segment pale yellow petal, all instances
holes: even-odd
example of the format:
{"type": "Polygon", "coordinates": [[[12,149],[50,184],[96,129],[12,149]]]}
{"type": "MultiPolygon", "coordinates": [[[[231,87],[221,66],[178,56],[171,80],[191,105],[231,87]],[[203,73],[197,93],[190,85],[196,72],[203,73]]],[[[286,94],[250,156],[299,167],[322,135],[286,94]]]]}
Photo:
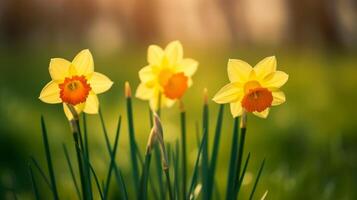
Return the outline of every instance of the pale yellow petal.
{"type": "Polygon", "coordinates": [[[196,71],[198,67],[198,62],[196,60],[188,58],[184,58],[186,59],[183,59],[180,63],[178,67],[178,72],[184,72],[185,76],[189,76],[189,77],[193,75],[196,71]]]}
{"type": "Polygon", "coordinates": [[[239,100],[243,95],[243,89],[239,87],[234,83],[231,83],[226,85],[218,91],[216,95],[214,96],[213,101],[220,104],[234,102],[239,100]]]}
{"type": "Polygon", "coordinates": [[[271,56],[266,58],[265,58],[262,60],[256,65],[255,64],[254,70],[256,73],[257,77],[259,77],[261,79],[268,75],[269,74],[276,71],[277,63],[275,56],[271,56]]]}
{"type": "MultiPolygon", "coordinates": [[[[71,112],[66,103],[63,103],[64,112],[68,120],[72,120],[73,118],[73,116],[71,112]]],[[[84,106],[86,104],[82,103],[79,103],[81,104],[78,104],[75,106],[74,107],[78,115],[81,114],[82,110],[83,112],[84,106]]]]}
{"type": "Polygon", "coordinates": [[[168,107],[168,108],[173,106],[175,104],[176,100],[170,99],[166,97],[163,95],[163,100],[162,104],[164,104],[161,106],[165,106],[168,107]]]}
{"type": "Polygon", "coordinates": [[[243,109],[241,105],[241,102],[239,101],[235,101],[237,102],[230,103],[230,107],[231,113],[233,116],[233,117],[237,117],[242,115],[243,109]]]}
{"type": "Polygon", "coordinates": [[[94,114],[98,113],[99,105],[99,101],[97,95],[95,93],[91,92],[88,96],[85,103],[84,110],[82,110],[86,113],[90,114],[94,114]]]}
{"type": "Polygon", "coordinates": [[[110,89],[113,84],[113,83],[108,77],[103,74],[96,72],[94,72],[89,80],[89,83],[91,87],[93,92],[97,94],[103,93],[104,92],[110,89]]]}
{"type": "Polygon", "coordinates": [[[156,45],[150,45],[148,49],[147,55],[147,59],[148,63],[154,65],[158,65],[160,64],[164,54],[164,52],[161,47],[160,47],[156,45]]]}
{"type": "Polygon", "coordinates": [[[48,83],[42,90],[39,97],[40,100],[46,103],[54,104],[57,103],[61,103],[62,101],[60,97],[60,89],[57,83],[53,81],[52,81],[48,83]]]}
{"type": "Polygon", "coordinates": [[[236,59],[229,59],[228,64],[228,69],[227,67],[228,72],[228,76],[230,81],[233,82],[244,82],[248,80],[249,78],[249,76],[253,68],[247,63],[244,61],[236,59]]]}
{"type": "Polygon", "coordinates": [[[140,81],[145,83],[146,82],[150,81],[156,78],[152,68],[151,66],[146,66],[141,69],[140,68],[139,75],[140,81]]]}
{"type": "Polygon", "coordinates": [[[269,113],[270,108],[266,108],[264,111],[260,112],[253,112],[253,114],[261,118],[267,118],[267,117],[269,113]]]}
{"type": "Polygon", "coordinates": [[[274,91],[273,93],[272,91],[273,100],[272,105],[274,106],[279,105],[285,102],[286,100],[285,94],[281,91],[274,91]]]}
{"type": "Polygon", "coordinates": [[[77,75],[82,75],[86,76],[91,75],[94,71],[94,63],[93,58],[91,53],[88,49],[84,49],[86,50],[83,50],[79,53],[76,56],[73,60],[72,63],[74,67],[76,70],[77,75]]]}
{"type": "Polygon", "coordinates": [[[182,61],[183,55],[183,51],[182,44],[178,41],[172,41],[174,42],[170,42],[165,49],[165,53],[170,63],[173,64],[178,63],[181,59],[182,61]]]}
{"type": "Polygon", "coordinates": [[[289,76],[284,72],[280,71],[276,71],[276,72],[271,73],[265,77],[263,81],[262,82],[263,87],[270,88],[279,88],[284,85],[287,81],[289,76]]]}
{"type": "Polygon", "coordinates": [[[49,67],[49,72],[52,79],[52,80],[57,81],[57,82],[62,81],[70,74],[69,70],[71,63],[71,62],[61,58],[55,58],[51,59],[49,67]]]}
{"type": "Polygon", "coordinates": [[[154,94],[155,90],[152,88],[147,87],[144,83],[140,83],[136,91],[136,92],[135,96],[140,99],[144,100],[148,100],[152,98],[155,98],[154,94]]]}

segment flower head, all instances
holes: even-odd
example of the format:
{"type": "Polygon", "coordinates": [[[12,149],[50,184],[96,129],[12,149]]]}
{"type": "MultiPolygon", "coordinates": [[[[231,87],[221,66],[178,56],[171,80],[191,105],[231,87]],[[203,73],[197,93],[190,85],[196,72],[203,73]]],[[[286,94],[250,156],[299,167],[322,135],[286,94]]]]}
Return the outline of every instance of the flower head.
{"type": "Polygon", "coordinates": [[[198,68],[198,62],[189,58],[183,58],[183,49],[181,43],[178,41],[173,41],[167,45],[165,49],[163,49],[156,45],[150,45],[148,49],[148,56],[147,54],[148,65],[142,68],[139,72],[139,77],[141,82],[136,91],[136,97],[144,100],[148,100],[152,109],[157,110],[159,105],[159,100],[161,103],[160,107],[164,106],[169,107],[173,105],[177,99],[180,99],[188,88],[192,85],[192,76],[198,68]]]}
{"type": "Polygon", "coordinates": [[[268,57],[259,62],[254,68],[242,60],[230,59],[228,63],[228,75],[231,83],[226,85],[214,96],[213,100],[218,104],[230,103],[231,112],[234,117],[242,115],[243,111],[250,112],[260,117],[265,118],[267,117],[271,106],[279,105],[285,102],[285,95],[279,88],[283,86],[288,80],[288,75],[284,72],[276,70],[277,63],[276,59],[274,56],[268,57]]]}
{"type": "Polygon", "coordinates": [[[89,50],[83,50],[75,56],[72,62],[66,60],[61,58],[55,58],[51,59],[49,67],[49,72],[52,79],[42,90],[39,97],[40,100],[46,103],[54,104],[59,103],[63,103],[65,114],[69,120],[74,119],[67,105],[73,106],[78,114],[84,111],[85,113],[94,114],[98,112],[99,102],[96,94],[100,94],[110,89],[113,83],[109,78],[102,74],[94,71],[94,64],[92,56],[89,50]]]}

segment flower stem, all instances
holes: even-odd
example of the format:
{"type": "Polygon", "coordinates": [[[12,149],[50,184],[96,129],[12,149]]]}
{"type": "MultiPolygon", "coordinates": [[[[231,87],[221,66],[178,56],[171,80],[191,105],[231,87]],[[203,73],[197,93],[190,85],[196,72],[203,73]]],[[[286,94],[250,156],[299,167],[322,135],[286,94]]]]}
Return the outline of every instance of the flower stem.
{"type": "Polygon", "coordinates": [[[182,100],[180,100],[180,112],[181,130],[181,141],[182,159],[182,191],[183,197],[186,197],[186,181],[187,174],[186,176],[187,171],[186,156],[186,114],[182,100]]]}

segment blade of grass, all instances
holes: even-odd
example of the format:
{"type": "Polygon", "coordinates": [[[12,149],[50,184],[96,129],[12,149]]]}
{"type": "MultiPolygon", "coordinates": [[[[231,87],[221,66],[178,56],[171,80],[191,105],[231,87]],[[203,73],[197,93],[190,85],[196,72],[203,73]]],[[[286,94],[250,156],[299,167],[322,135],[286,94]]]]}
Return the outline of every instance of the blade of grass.
{"type": "Polygon", "coordinates": [[[53,167],[52,160],[49,143],[48,140],[47,132],[45,124],[44,118],[45,117],[41,116],[41,121],[42,133],[44,145],[46,156],[47,163],[49,172],[50,178],[53,194],[53,198],[56,200],[60,199],[59,198],[57,189],[55,176],[53,167]]]}
{"type": "Polygon", "coordinates": [[[142,174],[140,183],[140,187],[138,197],[139,200],[146,200],[147,198],[147,192],[148,178],[150,169],[151,157],[151,151],[147,151],[146,155],[145,156],[144,166],[142,174]]]}
{"type": "Polygon", "coordinates": [[[124,200],[129,200],[128,195],[126,187],[122,174],[120,170],[120,168],[115,165],[114,167],[114,171],[116,176],[116,178],[120,186],[122,194],[124,200]]]}
{"type": "Polygon", "coordinates": [[[81,196],[77,181],[75,177],[74,171],[72,165],[69,155],[68,151],[65,145],[66,144],[62,144],[63,148],[67,163],[69,167],[70,172],[72,179],[73,182],[75,187],[78,198],[81,199],[81,196]]]}
{"type": "Polygon", "coordinates": [[[211,198],[213,189],[215,172],[218,154],[219,147],[219,143],[221,134],[223,120],[224,104],[221,104],[219,108],[219,112],[218,114],[215,132],[214,141],[211,159],[211,163],[209,171],[208,186],[208,194],[207,196],[210,200],[211,198]]]}
{"type": "Polygon", "coordinates": [[[113,149],[110,154],[111,159],[110,161],[110,165],[107,176],[104,191],[104,199],[106,199],[108,194],[110,183],[110,181],[112,173],[114,167],[115,159],[116,154],[119,141],[120,130],[121,124],[121,117],[120,115],[118,122],[115,138],[113,149]]]}
{"type": "MultiPolygon", "coordinates": [[[[171,152],[173,153],[172,154],[174,166],[174,192],[177,200],[180,199],[180,186],[179,167],[179,158],[180,160],[179,151],[179,142],[177,139],[175,147],[176,150],[171,152]]],[[[183,197],[185,197],[185,193],[182,193],[183,197]]]]}
{"type": "Polygon", "coordinates": [[[159,189],[160,199],[165,199],[165,190],[163,186],[164,186],[162,176],[162,171],[161,159],[160,150],[158,145],[155,145],[154,148],[154,158],[157,176],[157,178],[159,189]]]}
{"type": "MultiPolygon", "coordinates": [[[[246,131],[246,127],[241,127],[240,130],[240,143],[238,149],[239,147],[238,153],[237,168],[235,172],[234,179],[234,199],[236,199],[239,194],[238,183],[238,179],[239,181],[241,171],[243,155],[245,141],[246,131]]],[[[241,119],[242,121],[243,119],[243,115],[241,119]]]]}
{"type": "Polygon", "coordinates": [[[190,196],[193,191],[193,190],[195,187],[198,175],[198,171],[200,159],[202,153],[203,147],[207,141],[207,134],[206,130],[203,130],[203,134],[199,149],[195,163],[193,171],[193,176],[192,174],[191,182],[186,198],[188,200],[190,199],[190,196]]]}
{"type": "Polygon", "coordinates": [[[239,181],[238,184],[238,188],[237,186],[238,193],[239,193],[242,182],[243,182],[246,171],[247,168],[249,163],[250,157],[250,152],[249,152],[247,157],[243,168],[242,173],[238,181],[239,181]]]}
{"type": "Polygon", "coordinates": [[[186,154],[186,113],[184,109],[183,103],[180,99],[180,113],[181,131],[181,144],[182,166],[181,164],[182,170],[182,175],[181,173],[182,181],[182,192],[183,196],[186,196],[186,191],[187,185],[186,187],[187,179],[186,181],[187,173],[187,168],[186,159],[187,161],[186,154]]]}
{"type": "MultiPolygon", "coordinates": [[[[85,159],[88,160],[89,163],[90,161],[88,138],[87,123],[86,115],[84,112],[83,114],[83,126],[84,142],[83,147],[82,147],[85,159]]],[[[86,163],[85,166],[85,171],[87,175],[88,187],[89,192],[91,196],[92,199],[92,190],[91,179],[90,168],[86,163]]]]}
{"type": "MultiPolygon", "coordinates": [[[[120,170],[118,165],[116,164],[115,159],[113,156],[113,152],[111,147],[107,131],[105,124],[103,115],[101,110],[99,107],[99,112],[100,120],[105,138],[105,139],[107,150],[111,159],[114,163],[114,166],[113,166],[117,181],[119,184],[121,191],[122,189],[122,194],[124,199],[127,199],[127,193],[123,179],[120,177],[119,170],[120,170]]],[[[119,124],[119,119],[117,130],[118,130],[119,124]]],[[[121,117],[118,118],[120,119],[121,117]]]]}
{"type": "Polygon", "coordinates": [[[257,186],[261,175],[265,164],[265,159],[264,159],[261,165],[256,179],[251,193],[249,199],[250,200],[252,200],[257,186]]]}
{"type": "MultiPolygon", "coordinates": [[[[204,200],[206,200],[210,197],[208,197],[209,193],[208,189],[209,173],[209,149],[208,145],[209,141],[208,142],[209,136],[207,136],[207,143],[206,141],[203,147],[202,156],[202,196],[204,200]]],[[[202,130],[206,130],[206,134],[208,135],[209,131],[208,132],[209,124],[209,113],[207,91],[205,88],[204,97],[203,116],[203,126],[202,130]]]]}
{"type": "Polygon", "coordinates": [[[138,188],[139,186],[139,168],[136,156],[136,145],[135,134],[133,117],[132,104],[131,94],[131,90],[130,86],[128,82],[126,82],[125,85],[125,89],[126,105],[127,111],[128,125],[129,135],[130,151],[132,164],[133,172],[133,178],[135,186],[135,188],[138,188]]]}
{"type": "Polygon", "coordinates": [[[31,180],[33,190],[35,195],[35,199],[38,200],[40,200],[40,197],[38,189],[34,176],[30,163],[28,163],[28,167],[29,173],[31,180]]]}
{"type": "Polygon", "coordinates": [[[98,176],[96,174],[94,169],[90,163],[88,163],[88,165],[90,169],[90,170],[92,173],[94,177],[95,182],[99,193],[100,195],[101,200],[105,199],[104,198],[102,190],[100,186],[98,176]]]}
{"type": "Polygon", "coordinates": [[[36,161],[34,157],[30,156],[30,157],[32,161],[35,165],[35,166],[38,170],[39,171],[41,176],[42,176],[45,182],[51,190],[52,192],[52,187],[50,182],[46,176],[44,172],[41,168],[37,161],[36,161]]]}
{"type": "Polygon", "coordinates": [[[226,200],[230,200],[233,199],[234,195],[234,181],[235,181],[234,177],[236,169],[238,152],[238,139],[239,121],[237,116],[235,119],[234,117],[234,122],[233,135],[231,149],[231,154],[229,166],[228,175],[227,179],[226,200]]]}

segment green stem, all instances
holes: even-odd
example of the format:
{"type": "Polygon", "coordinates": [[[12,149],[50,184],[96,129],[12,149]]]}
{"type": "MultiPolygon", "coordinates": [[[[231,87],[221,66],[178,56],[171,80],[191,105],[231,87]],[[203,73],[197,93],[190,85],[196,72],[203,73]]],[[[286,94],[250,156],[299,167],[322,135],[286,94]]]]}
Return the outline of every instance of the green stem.
{"type": "Polygon", "coordinates": [[[33,174],[33,171],[30,164],[28,164],[29,173],[30,175],[31,181],[35,196],[35,199],[38,200],[40,199],[38,188],[33,174]]]}
{"type": "Polygon", "coordinates": [[[252,191],[250,195],[249,200],[252,200],[257,186],[263,170],[265,163],[265,159],[264,159],[260,167],[256,180],[253,187],[252,191]]]}
{"type": "Polygon", "coordinates": [[[238,141],[239,121],[237,116],[235,119],[234,117],[234,122],[233,135],[231,149],[231,154],[229,166],[228,176],[227,181],[226,200],[231,200],[233,199],[234,185],[234,177],[236,170],[237,163],[237,159],[238,151],[237,153],[238,147],[238,141]]]}
{"type": "Polygon", "coordinates": [[[140,187],[138,196],[138,200],[146,200],[147,198],[147,192],[148,178],[150,169],[151,155],[151,151],[147,151],[146,156],[145,154],[145,159],[144,166],[142,174],[140,183],[140,187]]]}
{"type": "Polygon", "coordinates": [[[186,187],[187,179],[186,181],[187,174],[186,176],[187,171],[186,156],[186,115],[185,111],[181,111],[180,115],[181,119],[181,138],[182,162],[182,194],[184,198],[186,195],[186,187]]]}
{"type": "Polygon", "coordinates": [[[207,102],[204,103],[203,112],[203,130],[205,130],[207,135],[206,141],[203,147],[202,158],[202,189],[203,199],[205,200],[209,199],[208,195],[209,193],[208,189],[209,175],[209,149],[208,145],[209,141],[208,142],[209,136],[209,111],[207,102]]]}
{"type": "Polygon", "coordinates": [[[235,180],[234,178],[235,188],[235,200],[238,197],[240,188],[237,186],[239,186],[239,182],[240,174],[242,166],[242,159],[243,155],[244,147],[246,132],[246,128],[244,127],[240,129],[241,134],[240,137],[240,143],[238,153],[237,170],[235,174],[235,180]]]}
{"type": "Polygon", "coordinates": [[[174,196],[171,184],[170,176],[168,167],[167,169],[164,170],[165,175],[167,180],[167,185],[168,187],[170,200],[174,200],[174,196]]]}

